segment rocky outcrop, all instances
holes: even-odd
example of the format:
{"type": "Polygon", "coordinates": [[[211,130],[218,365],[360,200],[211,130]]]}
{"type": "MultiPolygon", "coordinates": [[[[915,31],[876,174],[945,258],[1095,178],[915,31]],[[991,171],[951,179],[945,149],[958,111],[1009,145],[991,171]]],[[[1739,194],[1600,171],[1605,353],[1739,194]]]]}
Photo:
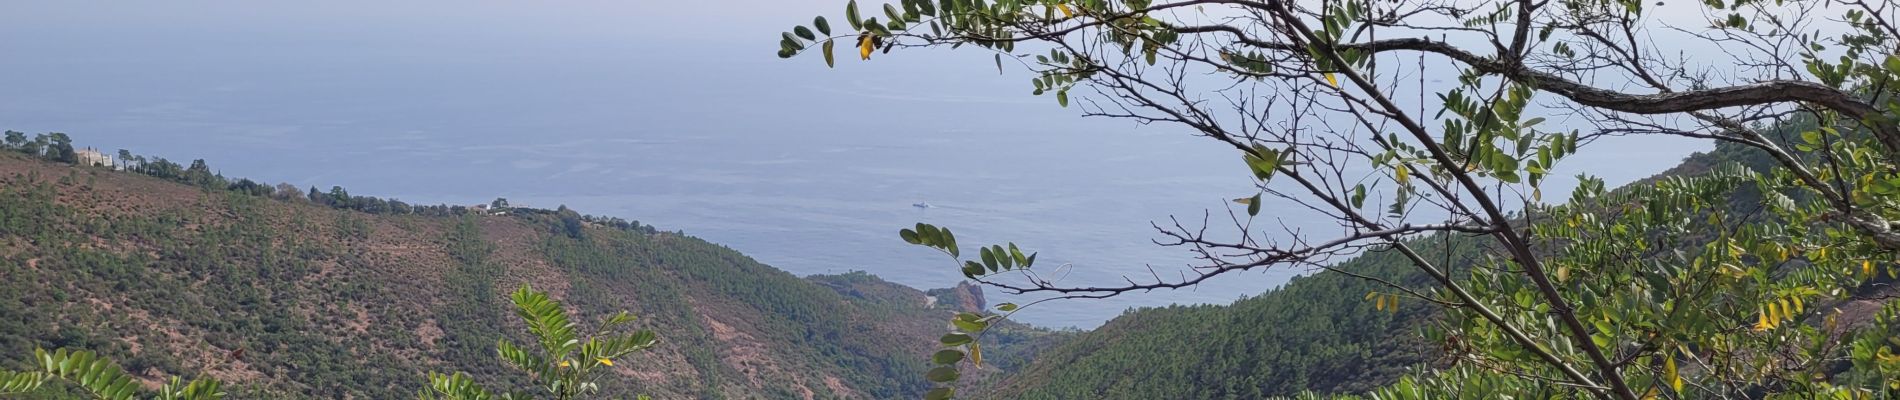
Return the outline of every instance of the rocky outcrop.
{"type": "Polygon", "coordinates": [[[955,287],[949,288],[931,289],[926,293],[936,299],[935,304],[941,307],[953,309],[962,312],[979,312],[985,309],[987,305],[981,286],[973,284],[967,281],[962,281],[955,287]]]}

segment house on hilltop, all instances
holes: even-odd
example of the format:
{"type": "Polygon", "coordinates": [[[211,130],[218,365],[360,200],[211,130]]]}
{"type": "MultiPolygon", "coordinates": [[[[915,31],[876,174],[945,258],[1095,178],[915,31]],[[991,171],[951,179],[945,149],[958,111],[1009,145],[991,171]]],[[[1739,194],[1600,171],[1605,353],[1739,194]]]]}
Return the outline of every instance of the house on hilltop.
{"type": "Polygon", "coordinates": [[[92,148],[86,148],[75,152],[75,165],[88,166],[113,167],[113,161],[110,156],[92,148]]]}

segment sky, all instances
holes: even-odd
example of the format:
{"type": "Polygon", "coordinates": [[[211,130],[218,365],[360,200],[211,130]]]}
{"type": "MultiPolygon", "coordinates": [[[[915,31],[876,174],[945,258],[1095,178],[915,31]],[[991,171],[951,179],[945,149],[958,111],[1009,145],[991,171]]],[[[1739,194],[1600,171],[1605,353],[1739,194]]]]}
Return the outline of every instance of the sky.
{"type": "MultiPolygon", "coordinates": [[[[1102,268],[1076,279],[1113,283],[1152,264],[1166,268],[1189,262],[1184,252],[1154,249],[1149,221],[1224,211],[1226,200],[1253,191],[1232,150],[1172,127],[1087,119],[1047,98],[1029,95],[1028,75],[1015,71],[999,75],[987,54],[951,51],[893,52],[866,63],[842,58],[834,70],[814,56],[781,61],[776,56],[778,34],[821,13],[836,18],[843,0],[652,2],[355,1],[287,2],[197,0],[146,2],[0,0],[0,129],[70,132],[81,144],[162,156],[178,161],[203,158],[228,175],[402,199],[414,203],[482,203],[499,196],[544,208],[566,203],[584,212],[640,220],[733,246],[761,261],[802,275],[860,269],[915,287],[950,287],[959,277],[929,252],[896,243],[894,230],[920,220],[971,227],[965,242],[1014,240],[1046,245],[1053,259],[1102,268]],[[908,206],[917,200],[944,206],[925,215],[908,206]],[[813,255],[840,246],[847,256],[813,255]]],[[[1662,137],[1605,139],[1566,163],[1557,175],[1590,172],[1617,184],[1658,173],[1708,144],[1662,137]]],[[[1054,325],[1093,326],[1127,307],[1224,302],[1277,285],[1289,273],[1272,273],[1202,290],[1145,294],[1033,317],[1054,325]]],[[[1545,198],[1561,198],[1564,188],[1552,188],[1545,198]]]]}

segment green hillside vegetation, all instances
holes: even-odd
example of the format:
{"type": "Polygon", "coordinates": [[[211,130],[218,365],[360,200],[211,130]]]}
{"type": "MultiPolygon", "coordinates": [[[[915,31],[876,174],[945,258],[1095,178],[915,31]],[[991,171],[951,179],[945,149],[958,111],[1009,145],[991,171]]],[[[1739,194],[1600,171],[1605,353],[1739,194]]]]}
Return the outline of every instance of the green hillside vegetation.
{"type": "MultiPolygon", "coordinates": [[[[1037,354],[1038,360],[994,389],[997,398],[1043,399],[1168,397],[1176,393],[1185,398],[1242,399],[1309,394],[1354,394],[1384,387],[1407,375],[1450,364],[1442,341],[1431,340],[1420,334],[1439,323],[1439,308],[1404,303],[1394,311],[1367,300],[1366,294],[1390,288],[1369,278],[1419,286],[1427,279],[1407,260],[1389,252],[1374,251],[1231,305],[1180,306],[1134,310],[1092,331],[1037,354]]],[[[1693,154],[1676,167],[1618,190],[1625,191],[1672,177],[1704,175],[1721,165],[1734,164],[1767,171],[1774,162],[1765,155],[1729,144],[1719,144],[1713,151],[1693,154]]],[[[1412,240],[1414,248],[1431,252],[1430,257],[1460,270],[1480,262],[1483,242],[1463,236],[1440,236],[1412,240]]],[[[1844,321],[1872,321],[1883,303],[1877,295],[1871,300],[1840,299],[1830,305],[1846,309],[1844,321]]],[[[1743,211],[1754,208],[1762,200],[1758,192],[1749,187],[1730,193],[1728,208],[1743,211]]],[[[1711,235],[1692,235],[1677,248],[1692,249],[1712,239],[1711,235]]],[[[1864,289],[1877,292],[1892,278],[1877,278],[1864,289]]],[[[1755,222],[1762,216],[1737,212],[1755,222]]],[[[1736,223],[1731,217],[1721,223],[1736,223]]]]}
{"type": "MultiPolygon", "coordinates": [[[[867,63],[919,51],[976,52],[1001,74],[1026,73],[1029,92],[1086,116],[1159,126],[1233,150],[1243,163],[1195,172],[1209,176],[1251,175],[1255,194],[1235,193],[1247,211],[1155,226],[1159,244],[1193,252],[1192,269],[1104,284],[1051,283],[1032,270],[1036,253],[1012,242],[963,249],[949,228],[920,223],[899,232],[908,243],[941,251],[966,278],[1003,291],[1052,299],[1093,299],[1191,287],[1241,271],[1326,265],[1352,254],[1395,254],[1427,279],[1391,275],[1363,295],[1375,311],[1423,307],[1441,310],[1415,330],[1445,353],[1444,364],[1431,364],[1366,393],[1376,399],[1588,398],[1630,400],[1661,398],[1900,398],[1900,343],[1887,336],[1900,309],[1887,289],[1900,272],[1900,101],[1896,99],[1900,10],[1884,2],[1651,2],[1624,0],[1514,1],[1449,4],[1427,1],[905,1],[863,6],[854,0],[793,25],[778,36],[778,56],[836,63],[837,41],[867,63]],[[1718,159],[1616,191],[1570,159],[1622,150],[1591,144],[1608,137],[1723,143],[1718,159]],[[1474,238],[1468,259],[1429,255],[1434,238],[1474,238]],[[1552,173],[1584,172],[1563,200],[1544,196],[1552,173]]],[[[1078,338],[1008,385],[1024,397],[1119,396],[1247,398],[1302,389],[1347,390],[1333,371],[1396,372],[1406,353],[1352,354],[1390,339],[1393,326],[1340,313],[1364,289],[1315,279],[1218,312],[1174,311],[1197,318],[1168,319],[1166,310],[1126,318],[1160,333],[1107,330],[1078,338]],[[1379,363],[1338,369],[1312,368],[1308,355],[1379,363]],[[1259,359],[1286,360],[1288,368],[1255,366],[1259,359]]],[[[926,399],[956,398],[962,369],[982,365],[977,337],[1021,308],[1005,304],[992,313],[957,314],[927,377],[938,384],[926,399]]],[[[1381,265],[1345,265],[1380,273],[1397,273],[1381,265]]]]}
{"type": "MultiPolygon", "coordinates": [[[[466,206],[422,206],[337,192],[287,197],[262,185],[211,174],[202,161],[178,170],[161,161],[134,164],[125,171],[65,164],[63,138],[34,149],[19,145],[0,155],[0,277],[0,369],[24,370],[35,348],[87,349],[118,362],[150,388],[163,377],[204,375],[222,380],[234,398],[398,398],[412,396],[430,371],[466,371],[474,380],[496,387],[523,387],[523,378],[495,361],[497,340],[528,340],[508,301],[507,289],[529,284],[567,302],[578,320],[593,321],[623,309],[641,317],[634,327],[653,330],[662,340],[650,351],[633,355],[600,383],[605,395],[651,394],[657,398],[891,398],[915,396],[928,387],[922,376],[931,341],[948,310],[926,308],[924,293],[861,274],[804,279],[776,270],[718,244],[617,219],[584,216],[567,209],[506,208],[498,216],[466,206]]],[[[1046,337],[1040,330],[1023,329],[1024,338],[1046,337]]]]}
{"type": "MultiPolygon", "coordinates": [[[[1291,280],[1281,287],[1230,305],[1177,306],[1134,310],[1039,355],[1037,361],[997,388],[995,398],[1041,399],[1120,398],[1254,399],[1309,390],[1330,393],[1358,393],[1387,384],[1414,368],[1440,362],[1436,344],[1421,338],[1419,329],[1434,320],[1436,309],[1410,304],[1378,308],[1366,295],[1387,289],[1378,283],[1336,272],[1320,272],[1291,280]]],[[[1420,284],[1426,278],[1394,253],[1373,252],[1332,267],[1370,277],[1420,284]]],[[[1475,256],[1477,247],[1472,241],[1454,237],[1450,242],[1421,240],[1420,248],[1435,250],[1435,258],[1462,259],[1475,256]]]]}

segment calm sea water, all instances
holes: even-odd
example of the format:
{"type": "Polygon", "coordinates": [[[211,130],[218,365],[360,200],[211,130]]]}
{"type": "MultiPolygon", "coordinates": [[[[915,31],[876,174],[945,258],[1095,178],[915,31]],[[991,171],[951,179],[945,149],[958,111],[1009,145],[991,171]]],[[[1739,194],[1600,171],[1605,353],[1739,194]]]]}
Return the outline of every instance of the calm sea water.
{"type": "MultiPolygon", "coordinates": [[[[1232,199],[1253,194],[1245,169],[1232,151],[1174,128],[1082,119],[1047,98],[1030,96],[1027,75],[998,75],[988,56],[974,53],[896,53],[827,70],[817,58],[782,61],[771,56],[778,26],[693,37],[656,33],[654,26],[589,20],[587,10],[539,9],[524,17],[507,11],[439,13],[426,9],[371,17],[342,12],[256,9],[265,6],[222,4],[238,16],[45,5],[0,17],[0,78],[0,129],[69,132],[83,145],[184,159],[204,158],[225,174],[421,202],[482,203],[497,197],[543,208],[565,204],[584,212],[624,217],[724,243],[770,265],[801,275],[863,270],[915,288],[947,287],[961,280],[956,265],[936,252],[901,243],[895,231],[919,221],[953,227],[964,245],[1013,241],[1041,254],[1038,266],[1070,285],[1109,285],[1176,277],[1192,262],[1190,252],[1154,245],[1151,224],[1177,216],[1193,227],[1209,212],[1219,233],[1232,199]],[[509,26],[517,18],[533,19],[533,29],[509,26]]],[[[1131,307],[1187,303],[1224,303],[1271,288],[1303,270],[1244,272],[1198,288],[1049,304],[1018,316],[1039,325],[1093,327],[1131,307]]],[[[1605,143],[1615,151],[1574,164],[1618,182],[1660,171],[1696,146],[1653,142],[1605,143]]],[[[1323,234],[1331,226],[1270,205],[1289,224],[1323,234]]],[[[991,292],[991,303],[1030,300],[991,292]]]]}

